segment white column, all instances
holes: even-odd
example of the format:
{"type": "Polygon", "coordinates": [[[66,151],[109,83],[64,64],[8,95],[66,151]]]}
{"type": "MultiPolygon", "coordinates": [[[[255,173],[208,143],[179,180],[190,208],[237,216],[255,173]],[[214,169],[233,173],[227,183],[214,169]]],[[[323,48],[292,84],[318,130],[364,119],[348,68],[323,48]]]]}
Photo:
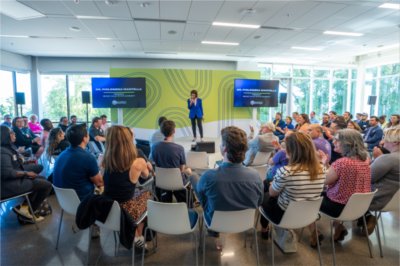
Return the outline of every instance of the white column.
{"type": "Polygon", "coordinates": [[[123,110],[122,108],[118,108],[117,111],[118,119],[117,121],[118,125],[123,125],[123,110]]]}

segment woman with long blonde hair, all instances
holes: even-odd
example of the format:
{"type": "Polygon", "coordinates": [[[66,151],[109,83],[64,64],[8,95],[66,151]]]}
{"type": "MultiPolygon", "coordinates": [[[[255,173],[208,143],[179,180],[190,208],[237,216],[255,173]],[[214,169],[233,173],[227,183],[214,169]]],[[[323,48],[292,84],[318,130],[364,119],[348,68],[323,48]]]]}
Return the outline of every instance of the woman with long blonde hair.
{"type": "MultiPolygon", "coordinates": [[[[288,165],[282,167],[278,169],[269,187],[264,195],[264,199],[262,207],[275,224],[280,222],[290,201],[301,201],[314,200],[320,197],[324,185],[325,177],[325,170],[323,166],[320,162],[314,145],[310,136],[302,132],[295,132],[286,137],[286,153],[289,161],[288,165]]],[[[268,238],[268,222],[265,218],[261,217],[262,233],[262,238],[268,238]]],[[[314,233],[311,238],[317,238],[314,233]]]]}
{"type": "MultiPolygon", "coordinates": [[[[121,208],[125,210],[135,221],[147,210],[147,201],[150,197],[150,192],[136,193],[135,189],[140,177],[147,178],[149,175],[149,170],[145,161],[143,158],[138,158],[136,148],[133,143],[133,133],[129,128],[122,126],[113,126],[107,129],[106,138],[106,147],[102,164],[104,171],[104,194],[119,202],[121,208]]],[[[135,243],[135,248],[145,248],[145,243],[143,235],[142,236],[144,224],[142,223],[137,226],[134,239],[135,243]]]]}

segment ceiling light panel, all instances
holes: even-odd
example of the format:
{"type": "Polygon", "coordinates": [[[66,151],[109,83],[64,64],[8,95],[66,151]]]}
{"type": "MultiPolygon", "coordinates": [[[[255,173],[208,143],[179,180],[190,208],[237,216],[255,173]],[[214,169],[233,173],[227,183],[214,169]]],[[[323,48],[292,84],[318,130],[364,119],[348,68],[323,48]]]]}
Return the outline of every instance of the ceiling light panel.
{"type": "Polygon", "coordinates": [[[235,46],[239,45],[239,43],[233,42],[227,42],[211,41],[204,41],[200,42],[203,44],[214,45],[222,45],[235,46]]]}
{"type": "Polygon", "coordinates": [[[0,13],[15,19],[16,20],[22,20],[38,18],[45,17],[45,15],[23,4],[18,2],[15,0],[9,0],[7,1],[1,1],[1,6],[0,13]]]}
{"type": "Polygon", "coordinates": [[[400,4],[394,3],[385,3],[381,5],[380,4],[379,8],[384,8],[389,9],[400,10],[400,4]]]}
{"type": "Polygon", "coordinates": [[[324,49],[320,47],[306,47],[292,46],[291,49],[297,50],[312,51],[321,51],[324,49]]]}
{"type": "Polygon", "coordinates": [[[359,37],[364,35],[363,33],[349,32],[332,31],[324,31],[323,34],[330,35],[348,36],[359,37]]]}
{"type": "Polygon", "coordinates": [[[260,28],[260,25],[248,24],[234,23],[220,22],[216,21],[212,23],[213,26],[217,26],[232,27],[245,28],[256,29],[260,28]]]}

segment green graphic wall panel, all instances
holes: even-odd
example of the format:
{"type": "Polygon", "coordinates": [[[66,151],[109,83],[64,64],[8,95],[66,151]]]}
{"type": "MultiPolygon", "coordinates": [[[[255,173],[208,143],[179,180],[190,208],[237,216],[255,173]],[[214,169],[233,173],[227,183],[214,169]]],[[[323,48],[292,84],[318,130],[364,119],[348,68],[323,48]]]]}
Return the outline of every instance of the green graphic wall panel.
{"type": "MultiPolygon", "coordinates": [[[[199,96],[203,99],[204,119],[204,123],[218,121],[218,130],[226,126],[224,121],[231,121],[235,119],[248,119],[252,117],[252,113],[251,108],[233,108],[233,79],[242,78],[259,79],[261,73],[252,71],[232,71],[210,70],[156,69],[110,69],[110,77],[146,77],[146,88],[147,108],[139,108],[123,109],[123,116],[124,124],[132,127],[152,129],[158,128],[157,120],[159,116],[164,116],[175,121],[178,128],[191,126],[188,118],[187,99],[189,98],[191,89],[197,89],[199,96]]],[[[113,121],[116,121],[117,111],[113,108],[112,115],[113,121]]]]}

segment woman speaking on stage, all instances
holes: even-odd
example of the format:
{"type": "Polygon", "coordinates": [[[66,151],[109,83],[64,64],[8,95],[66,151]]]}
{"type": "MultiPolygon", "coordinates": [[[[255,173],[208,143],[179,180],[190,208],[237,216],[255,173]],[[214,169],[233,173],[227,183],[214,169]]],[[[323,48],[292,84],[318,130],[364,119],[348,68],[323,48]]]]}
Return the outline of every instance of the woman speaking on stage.
{"type": "Polygon", "coordinates": [[[196,140],[196,122],[199,129],[201,141],[203,141],[203,130],[202,123],[204,112],[203,114],[202,99],[198,98],[198,93],[196,90],[192,90],[190,99],[187,100],[189,112],[189,117],[191,120],[193,135],[193,142],[197,141],[196,140]]]}

